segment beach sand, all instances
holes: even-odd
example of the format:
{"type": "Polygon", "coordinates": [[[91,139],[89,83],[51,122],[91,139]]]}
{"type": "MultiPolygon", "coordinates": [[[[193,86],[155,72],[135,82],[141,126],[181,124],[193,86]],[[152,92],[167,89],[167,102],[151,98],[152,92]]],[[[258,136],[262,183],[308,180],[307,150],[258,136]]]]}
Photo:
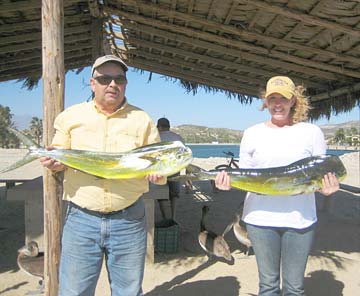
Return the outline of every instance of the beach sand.
{"type": "MultiPolygon", "coordinates": [[[[236,209],[246,194],[238,190],[213,193],[209,182],[194,182],[194,191],[188,195],[183,188],[178,203],[176,220],[180,227],[180,241],[179,252],[172,254],[156,253],[154,265],[146,265],[143,287],[145,296],[218,296],[257,295],[258,280],[255,255],[246,256],[231,230],[225,237],[230,246],[234,261],[229,263],[219,260],[209,260],[199,245],[197,239],[202,206],[207,203],[210,207],[208,227],[219,234],[233,218],[236,209]]],[[[349,296],[358,295],[360,288],[360,280],[358,272],[360,265],[360,196],[348,192],[340,191],[328,199],[317,195],[318,213],[319,219],[315,244],[311,253],[305,275],[305,287],[308,296],[349,296]],[[326,200],[331,202],[325,205],[326,200]]],[[[17,249],[24,244],[24,202],[1,201],[0,209],[0,296],[19,296],[37,288],[37,280],[18,270],[16,263],[17,249]]],[[[359,153],[350,153],[341,157],[348,171],[348,176],[343,182],[350,185],[360,187],[359,166],[359,153]]],[[[209,170],[226,159],[222,158],[209,158],[207,159],[195,159],[193,163],[209,170]]],[[[110,295],[105,271],[103,271],[99,280],[96,296],[110,295]]],[[[158,205],[156,204],[156,220],[160,220],[158,205]]],[[[2,186],[0,193],[5,190],[2,186]]]]}

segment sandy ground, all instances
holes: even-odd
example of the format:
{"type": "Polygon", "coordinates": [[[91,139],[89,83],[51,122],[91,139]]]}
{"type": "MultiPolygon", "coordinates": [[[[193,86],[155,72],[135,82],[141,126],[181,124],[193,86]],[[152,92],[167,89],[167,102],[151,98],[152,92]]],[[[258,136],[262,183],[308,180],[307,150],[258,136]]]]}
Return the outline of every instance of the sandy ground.
{"type": "MultiPolygon", "coordinates": [[[[242,247],[237,241],[233,233],[229,232],[225,237],[230,246],[234,260],[230,264],[220,260],[209,260],[200,247],[197,241],[202,206],[206,204],[210,206],[208,227],[219,234],[233,218],[236,208],[244,197],[244,192],[237,190],[213,193],[209,182],[195,182],[192,194],[186,194],[183,187],[178,203],[176,220],[180,226],[180,247],[179,252],[172,254],[155,253],[155,264],[146,266],[143,287],[145,296],[216,296],[257,295],[258,283],[255,255],[245,256],[242,247]]],[[[331,203],[324,203],[324,197],[317,197],[319,223],[317,229],[316,241],[310,256],[305,275],[305,287],[308,296],[338,296],[342,295],[349,296],[358,295],[360,288],[360,280],[358,272],[360,265],[360,196],[342,191],[331,197],[331,203]]],[[[6,201],[0,198],[0,286],[0,296],[18,296],[37,289],[37,280],[20,271],[16,264],[17,249],[24,245],[24,202],[6,201]]],[[[348,176],[344,183],[360,187],[359,166],[359,153],[352,153],[341,157],[348,171],[348,176]]],[[[96,296],[110,295],[105,271],[99,279],[96,296]]],[[[210,158],[206,159],[195,159],[194,163],[209,169],[225,159],[210,158]]],[[[158,207],[156,207],[156,220],[160,219],[158,207]]],[[[0,194],[4,194],[5,187],[0,187],[0,194]]]]}

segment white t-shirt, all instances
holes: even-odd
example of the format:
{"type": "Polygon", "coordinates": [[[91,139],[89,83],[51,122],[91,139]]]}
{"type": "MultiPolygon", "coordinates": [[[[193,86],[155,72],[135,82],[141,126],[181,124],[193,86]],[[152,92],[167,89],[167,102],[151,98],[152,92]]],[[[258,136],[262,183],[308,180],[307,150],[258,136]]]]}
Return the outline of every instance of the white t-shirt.
{"type": "MultiPolygon", "coordinates": [[[[240,168],[263,168],[283,166],[307,157],[318,155],[326,153],[326,145],[323,133],[318,126],[308,123],[299,123],[291,126],[280,128],[274,128],[268,127],[264,122],[253,126],[245,130],[240,147],[240,157],[239,164],[240,168]]],[[[287,227],[299,229],[305,228],[311,225],[317,221],[315,199],[314,193],[289,196],[276,196],[260,195],[249,192],[246,197],[242,219],[247,223],[262,226],[287,227]]]]}
{"type": "Polygon", "coordinates": [[[184,143],[184,139],[179,135],[171,131],[161,131],[159,132],[161,140],[162,141],[182,141],[180,142],[184,143]]]}

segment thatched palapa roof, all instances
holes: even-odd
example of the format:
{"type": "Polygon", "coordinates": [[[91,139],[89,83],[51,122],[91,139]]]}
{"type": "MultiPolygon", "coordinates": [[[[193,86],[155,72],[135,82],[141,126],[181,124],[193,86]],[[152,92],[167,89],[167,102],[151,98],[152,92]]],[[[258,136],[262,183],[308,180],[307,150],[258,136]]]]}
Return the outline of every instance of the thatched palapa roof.
{"type": "MultiPolygon", "coordinates": [[[[360,1],[318,0],[283,0],[271,1],[249,0],[152,0],[120,0],[86,1],[64,0],[64,22],[65,66],[67,70],[90,66],[95,57],[103,53],[111,52],[124,58],[130,66],[179,79],[188,90],[195,91],[200,87],[210,90],[219,91],[238,98],[243,103],[250,102],[264,87],[267,80],[274,75],[286,75],[307,87],[314,108],[311,114],[312,118],[350,110],[360,103],[360,1]]],[[[0,5],[0,81],[15,79],[38,79],[41,74],[41,0],[1,0],[0,5]]]]}

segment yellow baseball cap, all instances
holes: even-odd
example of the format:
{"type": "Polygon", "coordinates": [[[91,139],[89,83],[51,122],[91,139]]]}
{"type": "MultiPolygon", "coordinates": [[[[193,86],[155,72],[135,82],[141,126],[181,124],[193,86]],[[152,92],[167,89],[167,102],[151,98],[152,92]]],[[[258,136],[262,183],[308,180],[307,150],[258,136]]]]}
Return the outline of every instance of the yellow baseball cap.
{"type": "Polygon", "coordinates": [[[267,83],[266,88],[265,98],[272,94],[273,93],[278,93],[290,100],[293,96],[295,93],[295,85],[293,81],[289,78],[285,76],[275,76],[271,78],[270,78],[267,83]]]}

